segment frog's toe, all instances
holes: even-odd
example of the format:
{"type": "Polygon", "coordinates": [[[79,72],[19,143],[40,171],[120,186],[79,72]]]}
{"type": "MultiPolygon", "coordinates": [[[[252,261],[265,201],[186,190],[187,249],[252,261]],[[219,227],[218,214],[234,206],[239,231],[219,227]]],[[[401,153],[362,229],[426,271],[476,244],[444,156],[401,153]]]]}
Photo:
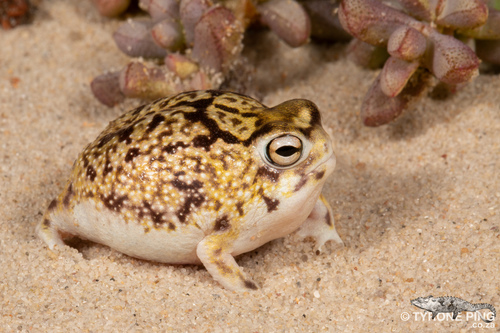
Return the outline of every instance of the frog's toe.
{"type": "Polygon", "coordinates": [[[326,242],[331,240],[343,246],[345,245],[335,229],[334,220],[331,207],[324,197],[325,196],[321,195],[311,213],[309,216],[297,232],[298,235],[303,238],[308,237],[313,237],[316,242],[315,250],[317,254],[321,253],[322,247],[326,242]]]}
{"type": "Polygon", "coordinates": [[[39,237],[46,243],[50,250],[54,250],[55,245],[62,247],[65,245],[57,229],[54,225],[52,221],[48,217],[44,217],[41,222],[37,225],[36,232],[39,237]]]}
{"type": "Polygon", "coordinates": [[[212,277],[227,289],[240,292],[249,291],[258,289],[257,284],[246,276],[242,269],[238,265],[233,257],[226,248],[217,241],[221,238],[216,235],[209,235],[200,242],[197,247],[197,253],[198,257],[212,277]]]}

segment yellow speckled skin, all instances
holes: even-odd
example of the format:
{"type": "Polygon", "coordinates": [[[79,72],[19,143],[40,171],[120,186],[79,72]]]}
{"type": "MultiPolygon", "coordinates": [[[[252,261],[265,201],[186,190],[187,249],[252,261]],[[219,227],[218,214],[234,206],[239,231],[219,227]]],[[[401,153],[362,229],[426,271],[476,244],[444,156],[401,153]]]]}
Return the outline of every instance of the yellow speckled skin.
{"type": "Polygon", "coordinates": [[[202,263],[216,280],[229,289],[240,291],[257,288],[256,283],[247,278],[235,261],[234,256],[252,250],[269,241],[286,235],[302,227],[298,232],[303,236],[316,237],[318,250],[328,240],[341,241],[335,230],[331,209],[320,193],[327,176],[331,174],[336,163],[329,136],[322,130],[319,111],[312,102],[305,100],[291,100],[270,109],[248,97],[232,93],[216,91],[194,91],[162,99],[128,112],[111,123],[78,157],[69,180],[61,194],[51,203],[37,229],[40,237],[53,249],[55,245],[64,246],[63,237],[74,235],[104,244],[134,257],[168,263],[202,263]],[[275,163],[268,157],[269,142],[288,134],[301,141],[300,158],[291,165],[283,166],[275,163]]]}

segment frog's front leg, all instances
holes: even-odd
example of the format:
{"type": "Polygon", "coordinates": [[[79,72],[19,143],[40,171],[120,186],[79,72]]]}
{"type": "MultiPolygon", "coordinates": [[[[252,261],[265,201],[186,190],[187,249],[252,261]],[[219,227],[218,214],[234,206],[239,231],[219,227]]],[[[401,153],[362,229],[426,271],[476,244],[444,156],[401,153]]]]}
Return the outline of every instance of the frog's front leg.
{"type": "Polygon", "coordinates": [[[321,194],[312,211],[306,220],[297,232],[298,235],[303,238],[310,236],[314,238],[316,242],[315,251],[320,254],[322,247],[327,241],[332,240],[339,244],[344,245],[344,244],[337,232],[335,228],[333,215],[331,207],[322,194],[321,194]]]}
{"type": "Polygon", "coordinates": [[[246,291],[258,289],[256,283],[247,278],[243,270],[239,267],[231,253],[232,250],[231,241],[228,241],[229,235],[225,233],[214,233],[206,236],[197,246],[197,255],[198,257],[212,277],[227,289],[237,291],[246,291]]]}

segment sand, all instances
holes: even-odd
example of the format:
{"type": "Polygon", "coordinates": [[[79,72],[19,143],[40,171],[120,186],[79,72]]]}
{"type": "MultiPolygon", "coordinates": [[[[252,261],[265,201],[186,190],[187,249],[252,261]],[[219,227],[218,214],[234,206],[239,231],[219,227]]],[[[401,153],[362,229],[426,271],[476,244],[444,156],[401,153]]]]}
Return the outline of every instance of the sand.
{"type": "MultiPolygon", "coordinates": [[[[98,244],[78,241],[53,253],[35,236],[35,227],[52,198],[60,192],[76,156],[112,119],[141,102],[131,99],[112,109],[99,104],[90,93],[89,81],[106,70],[121,68],[128,60],[115,47],[111,35],[121,21],[101,18],[89,1],[42,1],[33,24],[0,33],[0,268],[0,332],[99,332],[152,331],[230,332],[411,331],[470,331],[483,323],[462,313],[458,320],[440,317],[434,321],[409,302],[416,297],[450,295],[472,302],[488,302],[500,309],[500,93],[500,75],[482,75],[458,93],[442,101],[426,96],[394,123],[376,129],[363,127],[358,116],[361,100],[378,72],[360,69],[346,59],[344,45],[322,46],[313,45],[291,50],[270,34],[246,53],[256,63],[257,73],[253,83],[266,104],[273,105],[291,98],[309,98],[322,110],[324,126],[332,133],[338,160],[337,167],[323,191],[334,208],[338,233],[346,243],[344,248],[329,243],[321,256],[313,253],[313,242],[299,240],[294,234],[239,257],[237,262],[263,287],[257,291],[239,294],[221,288],[203,267],[166,265],[134,259],[98,244]]],[[[499,331],[497,319],[492,330],[499,331]]]]}

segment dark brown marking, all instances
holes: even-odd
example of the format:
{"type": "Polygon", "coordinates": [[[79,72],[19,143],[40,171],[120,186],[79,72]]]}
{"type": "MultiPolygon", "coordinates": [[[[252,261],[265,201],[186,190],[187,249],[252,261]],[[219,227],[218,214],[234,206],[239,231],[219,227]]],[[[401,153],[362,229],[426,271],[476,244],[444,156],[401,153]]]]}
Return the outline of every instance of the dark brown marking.
{"type": "Polygon", "coordinates": [[[134,125],[136,124],[131,124],[130,126],[123,128],[117,131],[116,134],[118,137],[118,141],[123,142],[127,143],[125,144],[129,144],[133,141],[132,140],[130,137],[134,131],[134,125]]]}
{"type": "Polygon", "coordinates": [[[237,210],[240,216],[243,216],[244,214],[244,212],[242,208],[244,203],[242,202],[238,202],[236,205],[237,210]]]}
{"type": "Polygon", "coordinates": [[[87,167],[89,163],[88,159],[86,155],[84,155],[83,158],[83,167],[85,168],[87,167]]]}
{"type": "Polygon", "coordinates": [[[236,118],[231,118],[230,121],[231,121],[233,126],[237,126],[241,124],[243,122],[240,119],[236,118]]]}
{"type": "Polygon", "coordinates": [[[50,211],[54,210],[57,206],[57,200],[55,199],[53,199],[50,203],[48,207],[49,212],[50,211]]]}
{"type": "Polygon", "coordinates": [[[111,193],[110,195],[106,196],[102,195],[100,196],[101,200],[107,209],[114,211],[119,212],[123,206],[124,201],[128,199],[128,195],[118,196],[117,197],[116,193],[111,193]]]}
{"type": "Polygon", "coordinates": [[[231,274],[233,272],[231,268],[224,263],[224,262],[220,260],[217,260],[213,263],[215,263],[219,270],[226,274],[231,274]]]}
{"type": "Polygon", "coordinates": [[[175,231],[176,230],[176,226],[171,222],[169,222],[168,226],[169,230],[175,231]]]}
{"type": "Polygon", "coordinates": [[[201,147],[205,149],[207,151],[209,151],[210,147],[217,139],[214,139],[213,137],[205,135],[199,135],[194,138],[193,139],[193,146],[196,147],[201,147]]]}
{"type": "Polygon", "coordinates": [[[226,112],[232,113],[234,114],[238,114],[239,112],[239,110],[237,108],[231,107],[221,104],[214,104],[215,107],[220,109],[226,112]]]}
{"type": "MultiPolygon", "coordinates": [[[[249,112],[244,112],[246,113],[240,113],[240,116],[247,118],[256,117],[258,117],[258,114],[249,112]]],[[[263,120],[257,120],[257,122],[261,121],[263,120]]]]}
{"type": "Polygon", "coordinates": [[[161,141],[166,137],[171,136],[173,134],[173,130],[170,128],[167,129],[159,133],[157,137],[159,141],[161,141]]]}
{"type": "Polygon", "coordinates": [[[165,109],[169,103],[170,103],[172,99],[168,98],[163,98],[165,99],[162,99],[158,101],[158,105],[159,109],[165,109]]]}
{"type": "Polygon", "coordinates": [[[255,139],[256,138],[260,137],[267,134],[273,130],[275,129],[275,125],[273,123],[269,123],[261,125],[261,120],[260,118],[257,122],[256,120],[255,127],[258,128],[258,129],[252,133],[252,134],[249,138],[242,142],[244,146],[248,147],[255,139]]]}
{"type": "Polygon", "coordinates": [[[162,224],[166,222],[164,219],[165,217],[163,213],[162,212],[158,212],[154,210],[149,202],[145,200],[143,200],[141,209],[140,207],[139,209],[138,218],[142,219],[147,216],[149,216],[154,224],[155,224],[155,226],[162,224]]]}
{"type": "Polygon", "coordinates": [[[264,201],[267,206],[267,211],[270,212],[277,210],[277,208],[280,202],[278,199],[272,199],[264,195],[262,195],[262,197],[264,201]]]}
{"type": "Polygon", "coordinates": [[[209,98],[193,101],[181,101],[175,106],[188,106],[193,107],[197,110],[194,112],[183,112],[185,119],[192,123],[200,122],[209,130],[210,134],[208,135],[202,135],[196,136],[193,140],[193,146],[203,148],[207,151],[209,150],[211,145],[221,138],[226,143],[231,144],[235,144],[241,141],[231,133],[220,129],[216,121],[207,116],[206,109],[213,103],[214,97],[209,98]]]}
{"type": "Polygon", "coordinates": [[[220,218],[219,218],[215,221],[214,230],[216,232],[220,231],[224,231],[230,228],[231,226],[227,217],[228,216],[224,216],[220,218]]]}
{"type": "Polygon", "coordinates": [[[309,137],[314,127],[312,126],[310,126],[306,128],[300,128],[299,131],[305,135],[303,136],[309,137]]]}
{"type": "Polygon", "coordinates": [[[221,111],[217,111],[218,118],[219,117],[222,121],[227,115],[227,114],[221,111]]]}
{"type": "Polygon", "coordinates": [[[90,165],[87,167],[86,174],[87,178],[91,181],[93,182],[94,181],[96,176],[96,172],[94,168],[90,165]]]}
{"type": "Polygon", "coordinates": [[[316,172],[315,178],[318,180],[322,179],[325,173],[325,171],[321,171],[317,173],[316,172]]]}
{"type": "Polygon", "coordinates": [[[48,228],[50,228],[51,224],[50,220],[46,219],[44,219],[42,223],[43,227],[48,228]]]}
{"type": "Polygon", "coordinates": [[[321,115],[317,107],[313,102],[307,101],[308,107],[310,112],[311,118],[310,124],[314,126],[315,125],[320,125],[321,123],[321,115]]]}
{"type": "MultiPolygon", "coordinates": [[[[280,171],[271,168],[267,166],[263,166],[259,168],[256,174],[256,178],[259,177],[263,177],[268,179],[272,181],[273,182],[277,182],[279,178],[280,174],[280,171]]],[[[254,183],[258,180],[256,179],[255,178],[254,183]]]]}
{"type": "Polygon", "coordinates": [[[177,152],[177,148],[179,147],[183,147],[184,148],[189,147],[189,144],[185,144],[184,142],[180,141],[179,142],[173,143],[171,143],[166,146],[162,148],[162,152],[163,151],[169,154],[174,154],[177,152]]]}
{"type": "MultiPolygon", "coordinates": [[[[101,148],[109,142],[115,135],[115,133],[108,133],[101,138],[97,144],[97,148],[101,148]]],[[[84,162],[85,164],[85,161],[84,162]]],[[[87,162],[88,164],[88,161],[87,162]]]]}
{"type": "Polygon", "coordinates": [[[197,173],[202,173],[203,171],[201,167],[202,166],[201,159],[200,157],[196,156],[194,157],[190,157],[189,159],[193,160],[195,163],[195,167],[194,165],[193,171],[197,173]]]}
{"type": "Polygon", "coordinates": [[[328,211],[327,214],[325,216],[325,220],[327,225],[331,227],[333,225],[331,219],[330,213],[328,211]]]}
{"type": "Polygon", "coordinates": [[[218,200],[216,200],[214,209],[216,210],[214,211],[218,211],[222,206],[221,202],[218,200]]]}
{"type": "Polygon", "coordinates": [[[131,162],[136,156],[140,155],[140,149],[138,148],[130,148],[127,153],[125,157],[125,162],[131,162]]]}
{"type": "Polygon", "coordinates": [[[152,132],[155,128],[159,126],[161,122],[165,120],[165,118],[164,116],[160,114],[156,114],[148,125],[146,129],[146,132],[152,132]]]}
{"type": "Polygon", "coordinates": [[[171,183],[174,187],[182,191],[194,190],[196,191],[203,187],[203,183],[201,181],[197,180],[192,181],[191,184],[189,184],[178,179],[174,179],[171,183]]]}
{"type": "MultiPolygon", "coordinates": [[[[238,100],[232,97],[224,97],[225,100],[231,103],[236,103],[237,101],[238,100]]],[[[245,102],[246,104],[246,101],[245,102]]]]}
{"type": "Polygon", "coordinates": [[[257,285],[253,282],[249,280],[245,280],[244,283],[245,287],[252,290],[256,290],[258,289],[257,285]]]}
{"type": "Polygon", "coordinates": [[[192,206],[196,207],[200,207],[205,201],[205,197],[196,190],[193,194],[191,191],[187,193],[186,198],[183,205],[182,206],[175,214],[181,223],[186,223],[187,218],[191,211],[192,206]]]}
{"type": "Polygon", "coordinates": [[[132,141],[130,137],[130,136],[134,131],[134,126],[133,124],[116,132],[117,137],[118,135],[118,140],[121,142],[126,142],[126,144],[130,144],[132,141]]]}
{"type": "Polygon", "coordinates": [[[213,103],[214,99],[213,97],[208,97],[210,98],[205,98],[197,100],[182,100],[171,106],[174,107],[184,107],[182,106],[191,107],[197,109],[197,111],[202,110],[206,110],[213,103]]]}
{"type": "Polygon", "coordinates": [[[133,116],[137,116],[147,105],[148,104],[143,104],[145,105],[142,105],[136,108],[131,111],[130,110],[130,115],[133,116]]]}
{"type": "Polygon", "coordinates": [[[104,166],[103,173],[103,177],[106,177],[107,174],[113,171],[113,167],[111,166],[111,162],[109,160],[108,156],[106,156],[106,160],[104,166]]]}
{"type": "Polygon", "coordinates": [[[71,199],[74,193],[73,191],[73,187],[72,183],[70,183],[67,189],[64,197],[62,202],[65,207],[68,207],[71,199]]]}
{"type": "Polygon", "coordinates": [[[307,182],[309,178],[308,176],[305,176],[300,179],[300,180],[296,185],[294,189],[295,192],[299,191],[307,182]]]}

